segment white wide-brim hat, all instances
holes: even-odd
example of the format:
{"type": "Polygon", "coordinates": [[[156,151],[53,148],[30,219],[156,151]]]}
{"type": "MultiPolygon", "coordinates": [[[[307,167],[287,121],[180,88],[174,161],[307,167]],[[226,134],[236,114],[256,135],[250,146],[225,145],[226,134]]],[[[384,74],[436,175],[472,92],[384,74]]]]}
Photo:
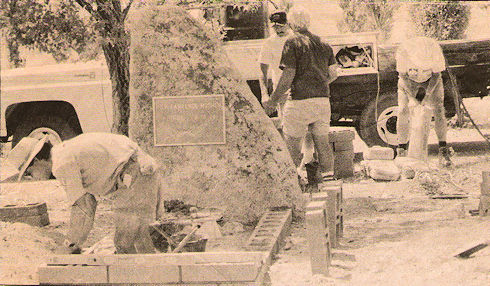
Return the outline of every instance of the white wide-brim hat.
{"type": "Polygon", "coordinates": [[[9,181],[13,181],[17,175],[16,181],[20,181],[26,170],[34,158],[39,152],[47,141],[48,136],[46,135],[39,139],[29,137],[25,137],[21,139],[17,145],[9,152],[5,160],[2,164],[0,174],[1,175],[0,182],[9,181]]]}

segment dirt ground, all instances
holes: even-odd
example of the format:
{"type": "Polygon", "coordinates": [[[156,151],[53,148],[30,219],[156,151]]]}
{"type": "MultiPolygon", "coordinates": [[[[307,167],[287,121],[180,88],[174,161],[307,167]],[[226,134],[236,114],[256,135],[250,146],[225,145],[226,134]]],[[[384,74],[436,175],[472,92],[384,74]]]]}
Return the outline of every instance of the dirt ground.
{"type": "MultiPolygon", "coordinates": [[[[305,233],[303,224],[295,224],[286,246],[278,255],[278,259],[271,268],[271,277],[274,285],[487,285],[490,281],[490,249],[480,250],[469,259],[463,260],[452,257],[456,253],[490,238],[490,219],[471,216],[468,211],[478,208],[481,177],[481,170],[490,170],[490,159],[487,155],[481,156],[472,156],[456,158],[453,181],[464,186],[464,191],[470,195],[469,199],[445,200],[430,199],[426,194],[427,189],[423,188],[416,180],[385,183],[366,182],[345,184],[345,217],[344,236],[341,240],[339,248],[333,250],[332,264],[329,277],[312,276],[305,233]]],[[[449,191],[452,186],[446,186],[449,191]]]]}
{"type": "MultiPolygon", "coordinates": [[[[286,240],[286,244],[269,271],[274,285],[486,285],[490,279],[490,248],[482,250],[466,261],[454,258],[453,254],[490,237],[490,219],[471,216],[468,211],[477,208],[482,170],[490,170],[490,158],[487,151],[470,151],[455,158],[455,168],[451,170],[451,180],[469,194],[469,199],[445,200],[430,199],[426,194],[435,186],[422,185],[420,179],[394,182],[375,182],[358,174],[344,184],[344,198],[345,228],[340,248],[333,250],[333,259],[329,277],[311,275],[309,256],[303,223],[299,220],[293,223],[291,234],[286,240]]],[[[44,181],[19,184],[2,184],[0,197],[2,204],[11,203],[19,204],[42,200],[47,202],[51,225],[41,228],[32,227],[24,224],[1,223],[0,247],[1,263],[0,284],[28,284],[37,283],[37,268],[54,250],[66,231],[69,214],[64,201],[64,193],[55,181],[44,181]]],[[[95,226],[86,244],[90,246],[113,231],[109,200],[102,200],[99,204],[95,226]]],[[[245,229],[219,239],[210,241],[207,250],[220,251],[239,250],[250,234],[250,229],[245,229]]],[[[457,189],[454,185],[440,181],[440,189],[450,192],[457,189]]],[[[431,162],[437,159],[431,155],[431,162]]]]}
{"type": "MultiPolygon", "coordinates": [[[[452,257],[455,253],[490,238],[490,217],[470,216],[469,211],[478,208],[482,170],[490,170],[490,148],[482,142],[475,144],[466,143],[478,139],[472,129],[451,129],[450,134],[452,142],[458,142],[454,168],[447,170],[436,170],[412,180],[389,182],[376,182],[357,172],[355,177],[344,181],[344,236],[340,242],[341,246],[333,251],[333,258],[328,277],[318,275],[312,276],[303,221],[293,222],[291,233],[270,270],[272,285],[469,285],[490,285],[490,247],[476,253],[469,259],[463,260],[452,257]],[[461,192],[468,193],[468,199],[442,200],[431,199],[427,194],[461,192]]],[[[64,190],[54,180],[16,184],[0,184],[0,204],[21,204],[43,201],[47,203],[51,225],[39,228],[17,223],[0,223],[0,284],[38,284],[37,268],[62,240],[68,226],[69,210],[66,205],[64,190]]],[[[225,236],[208,242],[207,251],[223,251],[240,250],[251,232],[249,228],[232,225],[222,229],[225,236]]],[[[90,246],[113,232],[111,205],[109,200],[101,199],[99,204],[94,228],[85,246],[90,246]]],[[[489,129],[490,107],[476,119],[484,128],[489,129]]],[[[437,159],[433,151],[430,155],[430,165],[435,168],[437,159]]],[[[478,106],[482,101],[474,100],[474,107],[478,106]]],[[[490,97],[484,101],[490,103],[490,97]]]]}

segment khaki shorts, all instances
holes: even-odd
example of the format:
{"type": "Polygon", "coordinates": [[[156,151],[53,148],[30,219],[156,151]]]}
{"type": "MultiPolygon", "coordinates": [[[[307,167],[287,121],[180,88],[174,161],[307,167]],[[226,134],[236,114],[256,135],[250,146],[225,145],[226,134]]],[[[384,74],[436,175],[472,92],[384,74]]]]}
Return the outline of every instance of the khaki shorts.
{"type": "Polygon", "coordinates": [[[282,123],[284,135],[285,134],[291,137],[300,138],[304,137],[309,129],[312,134],[319,136],[328,135],[330,127],[331,110],[329,98],[325,97],[313,98],[301,100],[287,100],[284,107],[282,123]]]}

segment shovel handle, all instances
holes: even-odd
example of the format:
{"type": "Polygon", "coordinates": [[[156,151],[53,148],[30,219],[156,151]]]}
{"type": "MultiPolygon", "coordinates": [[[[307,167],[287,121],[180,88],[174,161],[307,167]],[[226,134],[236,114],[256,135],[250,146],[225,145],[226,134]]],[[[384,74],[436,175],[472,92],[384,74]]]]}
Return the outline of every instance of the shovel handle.
{"type": "Polygon", "coordinates": [[[170,245],[174,246],[178,245],[177,244],[171,237],[154,225],[151,225],[154,230],[156,231],[166,239],[170,245]]]}
{"type": "Polygon", "coordinates": [[[178,253],[187,243],[191,238],[191,236],[202,226],[200,225],[196,225],[182,240],[178,245],[172,252],[173,253],[178,253]]]}

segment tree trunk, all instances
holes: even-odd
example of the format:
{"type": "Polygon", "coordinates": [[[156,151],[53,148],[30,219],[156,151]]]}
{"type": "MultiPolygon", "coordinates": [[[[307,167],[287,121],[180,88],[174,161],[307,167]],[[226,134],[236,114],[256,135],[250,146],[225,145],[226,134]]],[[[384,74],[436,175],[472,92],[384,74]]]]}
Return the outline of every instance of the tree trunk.
{"type": "Polygon", "coordinates": [[[107,64],[109,69],[112,86],[113,108],[113,119],[112,132],[121,134],[128,135],[128,122],[130,113],[129,98],[129,83],[130,79],[129,66],[130,62],[129,47],[129,40],[124,41],[119,39],[119,42],[114,45],[109,43],[103,45],[103,49],[107,64]]]}
{"type": "Polygon", "coordinates": [[[17,42],[16,41],[11,39],[7,39],[7,45],[9,53],[9,63],[11,68],[16,68],[23,67],[25,63],[23,59],[20,56],[19,46],[17,42]]]}

